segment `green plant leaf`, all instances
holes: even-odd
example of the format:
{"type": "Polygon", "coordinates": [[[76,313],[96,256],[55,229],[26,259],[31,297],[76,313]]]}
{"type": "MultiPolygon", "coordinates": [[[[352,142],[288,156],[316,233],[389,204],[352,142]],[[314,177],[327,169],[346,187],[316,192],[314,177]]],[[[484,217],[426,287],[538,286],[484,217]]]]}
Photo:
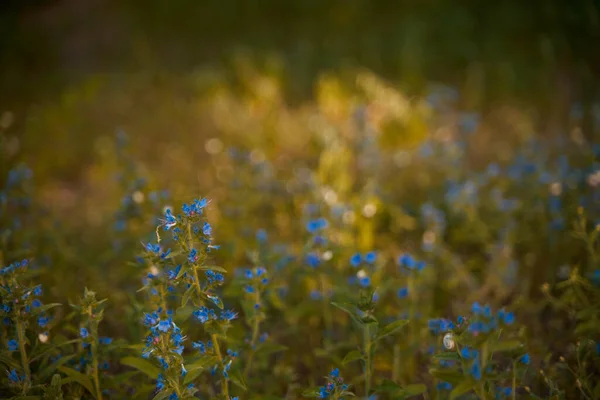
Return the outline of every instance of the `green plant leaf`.
{"type": "Polygon", "coordinates": [[[160,400],[167,399],[172,393],[167,390],[164,390],[160,392],[155,396],[154,395],[153,400],[160,400]]]}
{"type": "Polygon", "coordinates": [[[302,392],[302,396],[311,398],[315,398],[319,397],[320,389],[321,388],[309,388],[311,389],[307,389],[302,392]]]}
{"type": "Polygon", "coordinates": [[[90,392],[93,397],[96,398],[94,391],[93,385],[91,380],[88,376],[83,374],[80,372],[65,366],[62,366],[57,369],[65,374],[75,382],[78,383],[90,392]]]}
{"type": "Polygon", "coordinates": [[[340,303],[332,302],[331,304],[347,313],[354,321],[360,324],[362,324],[361,318],[355,310],[355,308],[352,304],[346,303],[340,303]]]}
{"type": "Polygon", "coordinates": [[[429,371],[432,376],[443,381],[451,383],[452,385],[456,385],[464,379],[463,375],[457,371],[442,369],[431,369],[429,371]]]}
{"type": "Polygon", "coordinates": [[[182,307],[185,307],[189,301],[189,300],[191,296],[194,292],[195,290],[195,286],[192,285],[185,291],[182,297],[182,304],[181,302],[182,307]]]}
{"type": "Polygon", "coordinates": [[[408,384],[404,389],[406,395],[409,396],[416,396],[424,393],[427,392],[427,388],[425,384],[408,384]]]}
{"type": "Polygon", "coordinates": [[[148,376],[153,379],[157,378],[160,372],[158,368],[146,360],[142,358],[129,356],[121,359],[120,362],[122,365],[126,365],[135,368],[144,373],[148,376]]]}
{"type": "Polygon", "coordinates": [[[398,383],[388,379],[384,379],[381,385],[377,386],[376,389],[377,392],[380,392],[395,393],[403,389],[402,388],[398,383]]]}
{"type": "Polygon", "coordinates": [[[382,328],[378,333],[376,340],[379,340],[385,337],[396,333],[409,323],[409,321],[407,320],[399,320],[391,323],[382,328]]]}
{"type": "Polygon", "coordinates": [[[241,371],[236,369],[236,370],[230,372],[229,376],[231,381],[237,386],[246,392],[247,388],[247,387],[243,377],[241,371]]]}
{"type": "Polygon", "coordinates": [[[364,360],[364,356],[363,356],[362,352],[361,352],[357,350],[353,350],[346,354],[346,355],[342,361],[342,365],[345,365],[351,362],[358,360],[364,360]]]}
{"type": "Polygon", "coordinates": [[[474,379],[467,378],[454,387],[450,394],[450,399],[453,400],[462,395],[467,393],[473,389],[474,389],[477,383],[474,379]]]}
{"type": "Polygon", "coordinates": [[[60,303],[50,303],[40,306],[42,307],[34,308],[32,313],[33,315],[37,315],[42,313],[46,311],[55,307],[63,305],[60,303]]]}
{"type": "Polygon", "coordinates": [[[255,355],[263,355],[263,356],[288,350],[288,347],[280,344],[270,342],[266,342],[259,346],[256,351],[255,355]]]}
{"type": "Polygon", "coordinates": [[[507,341],[503,341],[492,343],[490,343],[488,349],[492,352],[499,352],[516,350],[522,346],[521,342],[517,340],[509,340],[507,341]]]}

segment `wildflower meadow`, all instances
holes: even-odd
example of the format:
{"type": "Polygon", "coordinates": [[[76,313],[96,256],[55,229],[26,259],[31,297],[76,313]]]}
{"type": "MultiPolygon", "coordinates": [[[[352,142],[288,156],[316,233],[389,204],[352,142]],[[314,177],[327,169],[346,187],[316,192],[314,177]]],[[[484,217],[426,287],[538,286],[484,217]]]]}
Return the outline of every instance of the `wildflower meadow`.
{"type": "MultiPolygon", "coordinates": [[[[348,80],[325,76],[317,85],[317,99],[305,107],[288,106],[281,97],[277,83],[267,75],[250,75],[243,95],[222,84],[204,87],[204,96],[152,118],[162,121],[196,115],[209,134],[180,136],[165,123],[165,136],[144,136],[146,125],[122,124],[100,134],[90,144],[90,162],[84,171],[68,170],[86,184],[56,183],[52,174],[69,163],[70,141],[62,154],[30,153],[20,147],[7,111],[0,123],[0,397],[8,399],[351,399],[600,399],[600,142],[578,128],[581,116],[574,103],[568,132],[544,137],[521,113],[502,114],[514,123],[508,128],[460,106],[461,90],[433,84],[424,96],[405,96],[399,88],[363,70],[348,80]]],[[[66,129],[83,129],[86,123],[63,120],[60,112],[90,101],[73,94],[71,99],[29,121],[29,133],[60,122],[66,129]]],[[[596,109],[594,129],[600,130],[600,109],[596,109]]],[[[125,101],[114,91],[114,102],[125,101]]]]}

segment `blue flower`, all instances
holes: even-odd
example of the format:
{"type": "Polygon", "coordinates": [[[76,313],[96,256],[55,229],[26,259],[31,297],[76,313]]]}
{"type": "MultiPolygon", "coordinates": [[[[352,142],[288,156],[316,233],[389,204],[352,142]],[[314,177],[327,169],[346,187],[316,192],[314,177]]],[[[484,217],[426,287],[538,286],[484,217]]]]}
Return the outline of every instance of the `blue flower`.
{"type": "Polygon", "coordinates": [[[165,333],[169,331],[171,327],[171,322],[168,320],[161,320],[158,324],[157,326],[158,330],[165,333]]]}
{"type": "Polygon", "coordinates": [[[403,288],[398,289],[397,293],[397,297],[401,299],[403,299],[407,297],[409,292],[407,287],[403,287],[403,288]]]}
{"type": "Polygon", "coordinates": [[[267,240],[267,232],[263,229],[259,229],[256,234],[256,237],[259,242],[266,242],[267,240]]]}
{"type": "Polygon", "coordinates": [[[528,353],[527,353],[521,357],[520,360],[522,363],[527,365],[530,364],[530,357],[528,353]]]}
{"type": "Polygon", "coordinates": [[[319,256],[315,253],[310,253],[306,256],[305,260],[308,265],[314,268],[319,266],[320,264],[320,260],[319,256]]]}
{"type": "Polygon", "coordinates": [[[470,370],[471,375],[477,380],[480,380],[482,376],[481,369],[478,362],[475,362],[472,366],[470,370]]]}
{"type": "Polygon", "coordinates": [[[16,340],[12,339],[8,341],[8,350],[12,352],[17,350],[18,348],[18,343],[16,340]]]}
{"type": "Polygon", "coordinates": [[[109,337],[100,337],[99,339],[99,343],[104,345],[108,345],[111,344],[113,339],[109,337]]]}
{"type": "Polygon", "coordinates": [[[370,286],[371,282],[371,281],[370,277],[366,276],[359,279],[359,282],[360,286],[365,287],[366,287],[370,286]]]}
{"type": "Polygon", "coordinates": [[[207,222],[205,222],[203,226],[203,230],[202,231],[205,236],[211,236],[212,234],[212,229],[211,225],[207,222]]]}
{"type": "Polygon", "coordinates": [[[253,271],[250,269],[246,269],[244,273],[245,277],[248,279],[252,279],[253,277],[253,271]]]}
{"type": "Polygon", "coordinates": [[[365,261],[370,264],[374,264],[377,258],[377,253],[374,251],[370,251],[372,252],[368,252],[365,256],[365,261]]]}
{"type": "Polygon", "coordinates": [[[189,254],[188,257],[188,261],[191,263],[195,263],[197,260],[197,255],[198,253],[196,249],[192,249],[189,254]]]}
{"type": "Polygon", "coordinates": [[[238,315],[232,310],[226,310],[221,313],[221,320],[230,321],[236,318],[237,318],[238,315]]]}
{"type": "Polygon", "coordinates": [[[338,378],[339,376],[339,370],[340,369],[336,368],[331,371],[330,376],[332,378],[338,378]]]}
{"type": "Polygon", "coordinates": [[[39,308],[41,305],[41,303],[39,299],[34,299],[31,304],[34,308],[39,308]]]}
{"type": "Polygon", "coordinates": [[[162,390],[165,386],[166,381],[165,380],[162,374],[159,374],[157,378],[156,389],[158,390],[162,390]]]}
{"type": "Polygon", "coordinates": [[[324,218],[320,218],[318,219],[309,221],[306,226],[306,228],[309,233],[313,233],[319,230],[321,230],[327,227],[328,226],[328,222],[324,218]]]}
{"type": "Polygon", "coordinates": [[[362,260],[361,254],[359,253],[355,253],[350,259],[350,264],[354,267],[358,267],[360,264],[362,260]]]}
{"type": "Polygon", "coordinates": [[[42,294],[42,289],[41,285],[36,286],[33,290],[33,294],[36,296],[41,296],[42,294]]]}
{"type": "Polygon", "coordinates": [[[199,341],[200,342],[192,342],[192,347],[197,350],[199,350],[201,354],[204,354],[206,351],[206,347],[203,342],[199,341]]]}
{"type": "Polygon", "coordinates": [[[87,329],[85,327],[81,327],[83,328],[80,328],[80,334],[81,338],[85,339],[86,338],[87,338],[89,334],[87,329]]]}
{"type": "Polygon", "coordinates": [[[415,260],[408,254],[403,254],[405,255],[400,256],[398,260],[398,264],[402,266],[406,267],[410,269],[414,268],[415,264],[415,260]]]}
{"type": "Polygon", "coordinates": [[[39,326],[43,328],[46,327],[49,321],[49,318],[43,315],[40,315],[37,321],[39,326]]]}
{"type": "Polygon", "coordinates": [[[9,381],[14,384],[14,383],[18,383],[23,380],[24,380],[24,377],[19,377],[15,369],[14,369],[7,373],[9,381]]]}
{"type": "Polygon", "coordinates": [[[212,310],[207,309],[207,308],[203,306],[197,310],[193,312],[193,315],[202,323],[204,323],[211,319],[213,314],[212,310]]]}

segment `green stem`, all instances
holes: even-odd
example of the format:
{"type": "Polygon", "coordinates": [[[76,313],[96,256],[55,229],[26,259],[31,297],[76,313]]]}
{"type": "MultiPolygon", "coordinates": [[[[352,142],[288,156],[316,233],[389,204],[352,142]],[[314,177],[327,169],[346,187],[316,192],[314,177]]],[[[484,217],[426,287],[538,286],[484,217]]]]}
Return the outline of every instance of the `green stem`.
{"type": "MultiPolygon", "coordinates": [[[[223,371],[224,371],[224,364],[222,355],[219,344],[217,335],[212,333],[211,337],[215,351],[217,357],[223,371]]],[[[225,397],[225,399],[229,400],[228,384],[228,380],[223,376],[221,380],[222,393],[225,397]]]]}
{"type": "Polygon", "coordinates": [[[512,386],[512,390],[511,392],[512,396],[512,400],[516,400],[516,362],[513,362],[513,369],[512,386]]]}
{"type": "Polygon", "coordinates": [[[93,320],[93,316],[94,312],[91,306],[88,311],[88,314],[91,322],[90,325],[93,341],[92,339],[91,346],[93,376],[94,384],[96,392],[96,400],[102,400],[102,396],[100,386],[98,371],[97,345],[98,331],[98,324],[93,320]]]}
{"type": "Polygon", "coordinates": [[[22,366],[23,370],[25,373],[25,388],[28,388],[30,384],[31,376],[30,368],[25,346],[25,341],[26,341],[24,329],[22,321],[17,316],[16,320],[18,340],[22,366]]]}
{"type": "Polygon", "coordinates": [[[393,360],[392,375],[392,379],[394,382],[398,382],[399,377],[400,365],[400,347],[398,344],[394,344],[393,349],[393,360]]]}
{"type": "Polygon", "coordinates": [[[326,279],[325,275],[320,275],[321,284],[321,288],[323,303],[323,310],[325,326],[325,338],[324,342],[327,348],[330,342],[331,334],[333,327],[333,323],[326,291],[326,279]]]}
{"type": "MultiPolygon", "coordinates": [[[[247,363],[245,367],[243,376],[246,378],[250,370],[250,367],[252,363],[254,355],[254,347],[258,338],[259,332],[260,322],[256,311],[255,313],[253,323],[252,337],[250,344],[250,350],[247,363]]],[[[260,292],[256,289],[256,304],[260,304],[260,292]]]]}
{"type": "Polygon", "coordinates": [[[365,398],[368,399],[370,390],[371,382],[371,345],[370,328],[370,324],[365,324],[364,329],[364,343],[366,359],[365,364],[364,378],[365,380],[365,398]]]}
{"type": "MultiPolygon", "coordinates": [[[[96,399],[101,400],[102,400],[102,394],[101,394],[99,378],[98,371],[98,367],[97,352],[95,338],[93,343],[92,341],[91,348],[92,353],[93,371],[93,376],[94,384],[96,391],[96,399]]],[[[96,337],[95,335],[94,338],[96,337]]]]}

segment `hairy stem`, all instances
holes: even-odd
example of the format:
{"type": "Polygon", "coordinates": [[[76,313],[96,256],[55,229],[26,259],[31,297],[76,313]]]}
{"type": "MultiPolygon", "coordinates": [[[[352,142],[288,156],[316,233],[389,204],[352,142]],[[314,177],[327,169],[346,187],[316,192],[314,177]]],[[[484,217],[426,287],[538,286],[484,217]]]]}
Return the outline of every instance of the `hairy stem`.
{"type": "Polygon", "coordinates": [[[365,398],[369,397],[370,388],[371,384],[371,346],[370,325],[365,323],[364,330],[364,343],[366,359],[365,364],[364,378],[365,380],[365,398]]]}
{"type": "MultiPolygon", "coordinates": [[[[244,377],[246,378],[250,370],[250,367],[252,363],[254,355],[254,347],[258,339],[260,324],[257,313],[255,312],[253,323],[252,336],[250,344],[250,350],[248,358],[244,371],[244,377]]],[[[260,304],[260,292],[256,289],[256,304],[260,304]]]]}
{"type": "Polygon", "coordinates": [[[31,376],[30,368],[25,346],[25,341],[26,341],[23,323],[17,316],[16,323],[17,331],[19,346],[21,361],[23,370],[25,374],[25,387],[28,388],[30,384],[31,376]]]}
{"type": "MultiPolygon", "coordinates": [[[[222,354],[220,348],[217,335],[212,333],[211,337],[219,363],[220,364],[223,371],[224,373],[224,368],[225,366],[223,360],[222,354]]],[[[222,394],[226,397],[224,398],[229,399],[228,384],[228,380],[223,376],[221,380],[222,394]]]]}

